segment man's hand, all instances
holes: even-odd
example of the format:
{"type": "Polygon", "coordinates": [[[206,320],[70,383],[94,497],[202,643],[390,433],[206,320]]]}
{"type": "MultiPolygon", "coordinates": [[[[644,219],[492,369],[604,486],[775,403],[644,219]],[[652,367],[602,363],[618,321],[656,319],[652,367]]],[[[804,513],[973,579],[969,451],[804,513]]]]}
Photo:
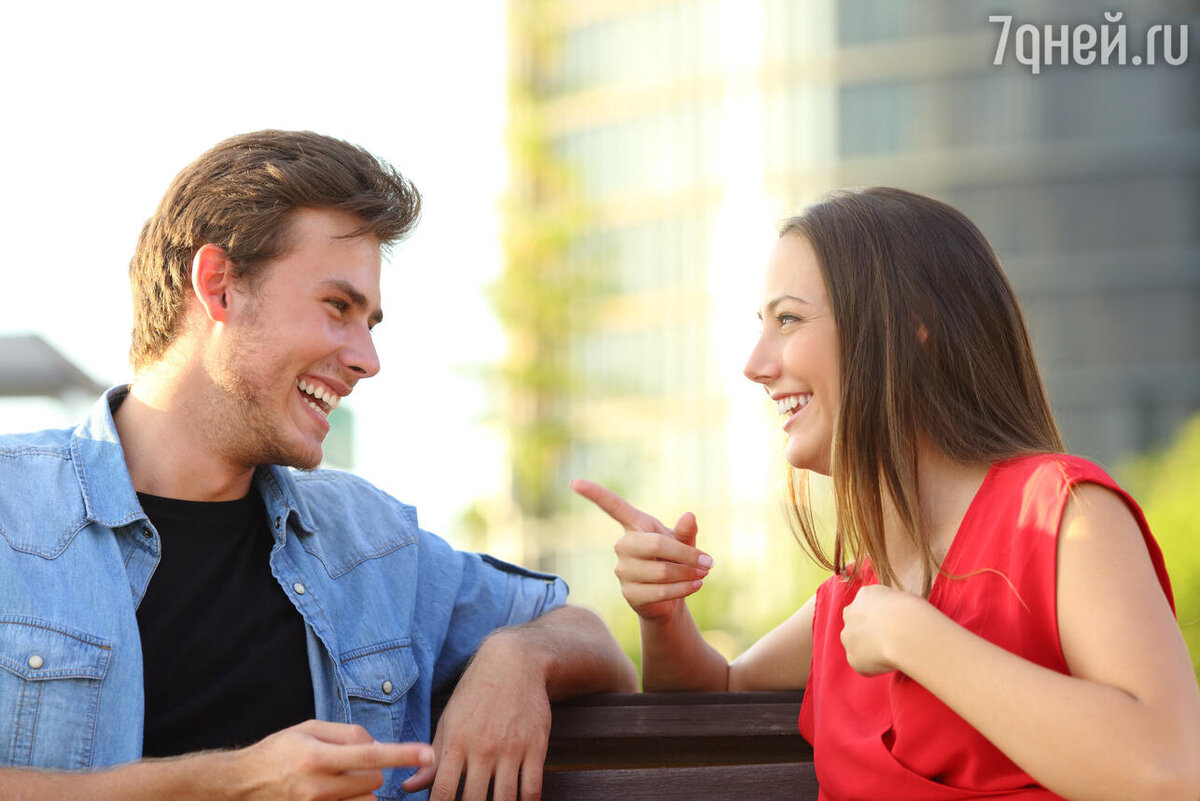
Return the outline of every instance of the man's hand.
{"type": "Polygon", "coordinates": [[[383,769],[412,766],[432,766],[434,759],[434,749],[422,743],[378,743],[360,726],[311,720],[273,734],[252,746],[227,754],[231,760],[230,776],[237,787],[232,797],[249,801],[282,801],[294,799],[308,801],[374,801],[374,791],[383,785],[383,769]]]}
{"type": "Polygon", "coordinates": [[[462,801],[482,801],[487,798],[489,782],[493,782],[493,801],[536,801],[540,796],[543,765],[547,749],[551,719],[545,672],[530,661],[534,654],[524,653],[518,638],[502,632],[486,640],[462,676],[441,717],[432,745],[439,756],[438,767],[424,767],[402,785],[407,792],[432,786],[431,801],[449,801],[456,796],[460,779],[465,776],[462,801]]]}
{"type": "Polygon", "coordinates": [[[484,801],[491,782],[494,801],[536,801],[540,798],[543,766],[550,734],[550,702],[592,692],[636,692],[637,673],[598,616],[584,608],[565,606],[526,624],[497,630],[484,641],[460,679],[438,725],[433,744],[438,757],[438,768],[424,767],[402,785],[409,792],[432,786],[431,801],[451,801],[465,775],[463,801],[484,801]]]}
{"type": "Polygon", "coordinates": [[[65,799],[88,799],[92,801],[304,801],[374,801],[373,792],[383,784],[383,768],[433,765],[434,749],[423,743],[378,743],[360,726],[311,720],[276,733],[248,747],[231,751],[214,751],[163,759],[148,759],[90,773],[0,768],[0,797],[36,801],[61,801],[65,799]]]}

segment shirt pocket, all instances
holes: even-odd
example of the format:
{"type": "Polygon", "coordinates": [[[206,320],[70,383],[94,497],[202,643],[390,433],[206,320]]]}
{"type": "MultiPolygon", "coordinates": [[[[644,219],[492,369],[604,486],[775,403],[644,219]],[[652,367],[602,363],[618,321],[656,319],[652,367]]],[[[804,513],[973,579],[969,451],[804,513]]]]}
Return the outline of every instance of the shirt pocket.
{"type": "MultiPolygon", "coordinates": [[[[354,650],[343,655],[338,668],[340,677],[348,697],[350,712],[349,722],[363,726],[376,740],[384,742],[404,742],[416,738],[412,728],[406,725],[407,694],[417,680],[418,671],[410,642],[406,639],[386,642],[354,650]]],[[[376,792],[380,798],[403,797],[399,784],[415,772],[415,768],[401,768],[385,771],[384,785],[376,792]]]]}
{"type": "Polygon", "coordinates": [[[111,655],[111,643],[95,636],[37,618],[0,615],[0,761],[13,766],[81,769],[91,767],[100,689],[111,655]]]}

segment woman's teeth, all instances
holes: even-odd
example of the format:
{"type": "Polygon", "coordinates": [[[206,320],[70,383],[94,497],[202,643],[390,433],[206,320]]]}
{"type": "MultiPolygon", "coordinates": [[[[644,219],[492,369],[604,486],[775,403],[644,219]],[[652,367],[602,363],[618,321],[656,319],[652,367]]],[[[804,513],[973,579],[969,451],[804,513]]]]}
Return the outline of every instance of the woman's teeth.
{"type": "Polygon", "coordinates": [[[799,408],[805,407],[812,399],[812,393],[804,393],[806,394],[790,395],[782,398],[777,401],[779,414],[790,414],[799,408]]]}

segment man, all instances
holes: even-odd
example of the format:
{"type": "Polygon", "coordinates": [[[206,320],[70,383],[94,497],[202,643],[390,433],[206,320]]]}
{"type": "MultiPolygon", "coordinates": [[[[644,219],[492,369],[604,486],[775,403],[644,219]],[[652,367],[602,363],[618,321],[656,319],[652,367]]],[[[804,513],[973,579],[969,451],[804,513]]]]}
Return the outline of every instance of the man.
{"type": "Polygon", "coordinates": [[[133,385],[109,390],[79,428],[0,438],[0,762],[0,797],[27,799],[354,799],[453,796],[462,778],[465,797],[538,798],[549,726],[549,700],[577,693],[634,690],[636,673],[597,617],[566,602],[561,580],[453,549],[417,527],[414,511],[352,475],[316,469],[333,409],[379,367],[370,329],[381,320],[380,252],[415,225],[420,197],[406,179],[362,149],[317,134],[267,131],[229,138],[180,173],[142,232],[130,270],[134,296],[133,385]],[[429,747],[430,694],[457,683],[429,747]]]}

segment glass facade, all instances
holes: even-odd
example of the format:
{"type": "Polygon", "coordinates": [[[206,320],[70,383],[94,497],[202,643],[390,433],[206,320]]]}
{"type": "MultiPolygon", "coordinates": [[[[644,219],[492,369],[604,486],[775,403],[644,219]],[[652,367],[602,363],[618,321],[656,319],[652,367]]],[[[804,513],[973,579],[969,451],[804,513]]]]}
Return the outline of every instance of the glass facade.
{"type": "MultiPolygon", "coordinates": [[[[951,0],[667,0],[638,3],[574,1],[542,30],[552,44],[538,103],[548,119],[550,149],[577,180],[588,207],[586,223],[573,239],[567,262],[598,277],[597,322],[568,348],[581,388],[568,401],[573,426],[561,477],[606,480],[654,513],[696,511],[711,548],[741,571],[765,570],[758,582],[792,581],[802,560],[778,516],[778,420],[739,372],[726,321],[751,316],[763,263],[750,246],[755,222],[767,227],[839,185],[897,185],[941,198],[965,211],[992,241],[1021,300],[1068,448],[1113,467],[1129,454],[1162,444],[1200,401],[1200,70],[1186,67],[1055,67],[1035,76],[1021,63],[993,64],[999,30],[988,14],[1012,14],[1016,23],[1102,24],[1102,9],[1085,1],[1046,5],[1030,0],[988,6],[951,0]],[[725,287],[748,288],[743,310],[725,287]]],[[[1162,1],[1126,13],[1131,41],[1157,21],[1189,22],[1178,4],[1162,1]]],[[[569,526],[578,536],[611,539],[612,533],[575,505],[569,526]]],[[[612,596],[611,578],[601,574],[602,592],[612,596]]]]}

